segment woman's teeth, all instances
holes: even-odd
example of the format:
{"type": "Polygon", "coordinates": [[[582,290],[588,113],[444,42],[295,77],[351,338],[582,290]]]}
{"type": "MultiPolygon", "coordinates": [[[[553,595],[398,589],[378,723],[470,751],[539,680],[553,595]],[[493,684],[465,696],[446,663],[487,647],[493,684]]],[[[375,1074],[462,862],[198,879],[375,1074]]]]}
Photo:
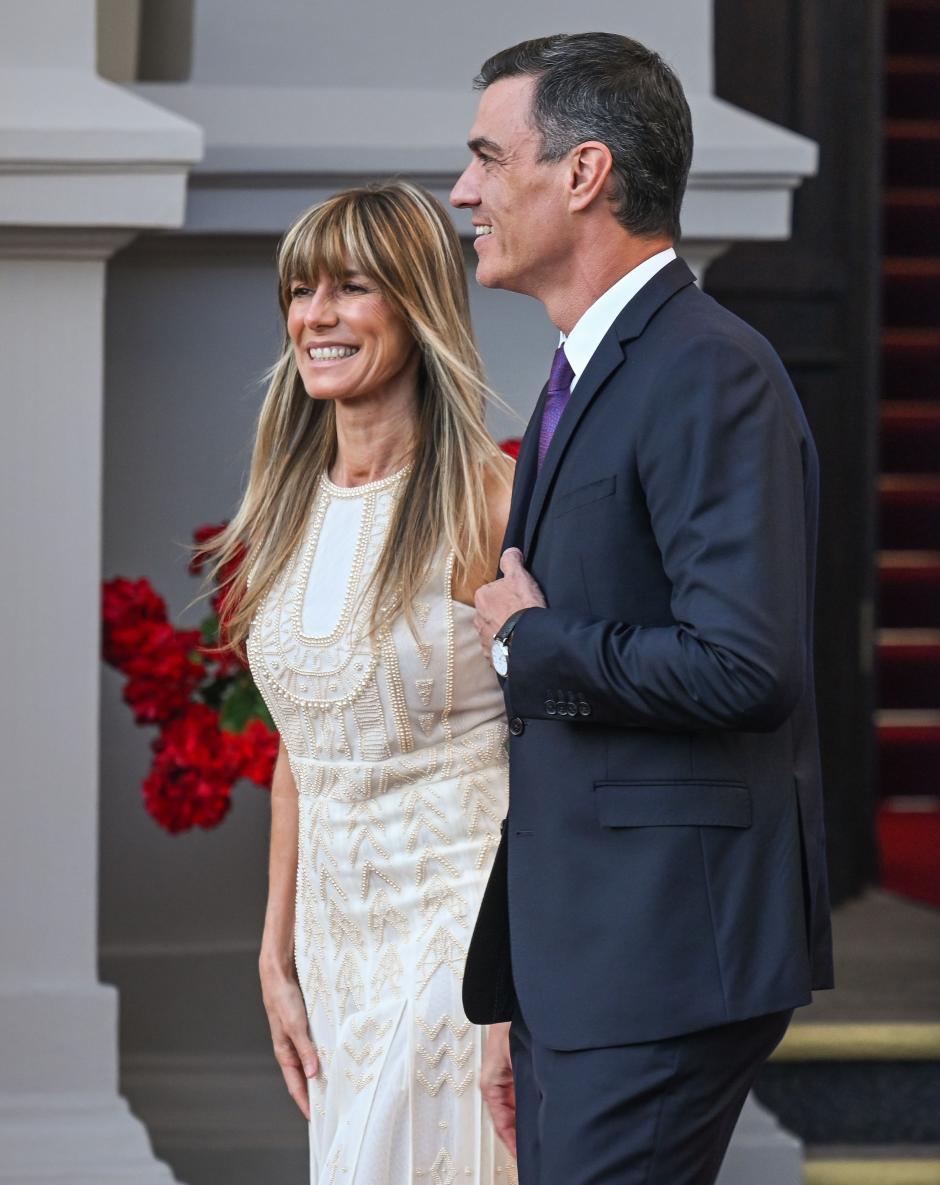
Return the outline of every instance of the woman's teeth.
{"type": "Polygon", "coordinates": [[[309,357],[314,360],[325,360],[345,358],[351,357],[358,352],[358,347],[313,347],[308,350],[309,357]]]}
{"type": "Polygon", "coordinates": [[[479,225],[475,227],[476,237],[477,237],[494,233],[492,225],[479,225]]]}

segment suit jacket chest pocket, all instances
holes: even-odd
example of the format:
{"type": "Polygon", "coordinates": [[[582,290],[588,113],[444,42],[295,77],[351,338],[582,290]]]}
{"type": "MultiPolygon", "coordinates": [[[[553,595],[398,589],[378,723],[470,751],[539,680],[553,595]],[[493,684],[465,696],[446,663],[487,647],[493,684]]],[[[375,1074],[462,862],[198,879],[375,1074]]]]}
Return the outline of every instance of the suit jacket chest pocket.
{"type": "Polygon", "coordinates": [[[583,485],[556,493],[552,498],[550,514],[552,518],[558,518],[578,510],[587,513],[589,507],[594,510],[600,509],[594,504],[611,497],[616,491],[616,475],[609,475],[591,481],[583,485]]]}

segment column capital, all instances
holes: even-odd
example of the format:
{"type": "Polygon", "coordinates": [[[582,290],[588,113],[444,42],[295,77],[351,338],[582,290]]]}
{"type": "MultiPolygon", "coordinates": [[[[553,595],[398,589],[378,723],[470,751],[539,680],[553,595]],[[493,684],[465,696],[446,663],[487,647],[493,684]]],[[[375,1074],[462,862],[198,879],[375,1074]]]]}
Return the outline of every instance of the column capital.
{"type": "Polygon", "coordinates": [[[202,132],[197,125],[91,73],[76,69],[10,66],[0,61],[0,226],[159,228],[178,226],[183,219],[187,173],[202,154],[202,132]]]}

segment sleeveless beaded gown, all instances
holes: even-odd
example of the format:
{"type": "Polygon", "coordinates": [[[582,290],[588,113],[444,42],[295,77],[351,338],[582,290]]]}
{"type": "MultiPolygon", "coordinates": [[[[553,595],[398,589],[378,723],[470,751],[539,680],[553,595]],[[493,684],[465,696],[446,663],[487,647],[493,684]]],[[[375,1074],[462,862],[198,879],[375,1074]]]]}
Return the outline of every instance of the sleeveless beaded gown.
{"type": "Polygon", "coordinates": [[[503,701],[496,679],[480,653],[472,609],[451,599],[452,556],[441,554],[414,605],[417,637],[401,614],[368,638],[371,603],[367,592],[407,470],[368,485],[343,489],[322,477],[302,544],[266,597],[255,618],[247,644],[251,670],[285,743],[299,796],[299,840],[295,919],[295,963],[321,1068],[309,1084],[311,1185],[509,1185],[516,1180],[514,1162],[492,1131],[478,1087],[483,1032],[469,1024],[461,1008],[461,982],[467,946],[505,815],[508,789],[503,701]]]}

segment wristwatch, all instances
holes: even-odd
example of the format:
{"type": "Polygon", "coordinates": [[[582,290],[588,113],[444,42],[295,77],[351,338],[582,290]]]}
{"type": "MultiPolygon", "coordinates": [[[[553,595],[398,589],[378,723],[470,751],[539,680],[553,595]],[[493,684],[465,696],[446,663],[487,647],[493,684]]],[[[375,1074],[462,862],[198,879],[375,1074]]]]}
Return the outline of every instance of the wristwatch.
{"type": "Polygon", "coordinates": [[[505,678],[508,674],[508,665],[511,635],[521,617],[527,611],[523,609],[512,613],[494,636],[491,648],[491,658],[494,670],[500,676],[505,678]]]}

